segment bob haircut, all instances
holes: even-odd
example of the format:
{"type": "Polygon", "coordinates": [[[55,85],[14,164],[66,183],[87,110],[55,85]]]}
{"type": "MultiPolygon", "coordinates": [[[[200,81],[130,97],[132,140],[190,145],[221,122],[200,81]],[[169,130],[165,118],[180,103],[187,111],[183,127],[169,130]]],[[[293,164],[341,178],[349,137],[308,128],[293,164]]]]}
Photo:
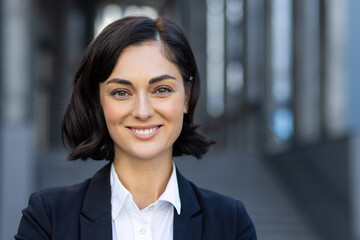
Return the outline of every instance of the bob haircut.
{"type": "Polygon", "coordinates": [[[108,132],[99,98],[99,84],[105,81],[110,76],[123,49],[131,45],[140,45],[145,42],[152,41],[158,41],[162,46],[164,55],[178,67],[183,79],[185,90],[190,97],[188,111],[184,116],[182,131],[173,146],[173,156],[190,155],[201,158],[215,142],[199,133],[193,123],[194,111],[198,100],[200,88],[200,81],[199,74],[194,56],[189,44],[182,30],[174,23],[164,18],[160,18],[153,20],[147,17],[136,17],[132,16],[120,19],[107,26],[89,45],[86,50],[83,59],[73,80],[73,87],[70,99],[63,118],[61,130],[63,144],[69,149],[68,160],[85,159],[91,158],[95,160],[113,160],[114,156],[113,142],[108,132]]]}

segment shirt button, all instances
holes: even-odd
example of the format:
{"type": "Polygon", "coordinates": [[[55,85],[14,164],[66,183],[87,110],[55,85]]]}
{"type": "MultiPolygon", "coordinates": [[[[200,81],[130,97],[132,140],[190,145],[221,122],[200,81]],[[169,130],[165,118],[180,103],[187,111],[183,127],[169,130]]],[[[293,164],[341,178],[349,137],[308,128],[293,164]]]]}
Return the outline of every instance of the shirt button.
{"type": "Polygon", "coordinates": [[[154,209],[154,205],[151,205],[148,209],[149,211],[153,211],[154,209]]]}
{"type": "Polygon", "coordinates": [[[145,228],[141,228],[139,231],[140,234],[143,235],[146,233],[146,229],[145,228]]]}

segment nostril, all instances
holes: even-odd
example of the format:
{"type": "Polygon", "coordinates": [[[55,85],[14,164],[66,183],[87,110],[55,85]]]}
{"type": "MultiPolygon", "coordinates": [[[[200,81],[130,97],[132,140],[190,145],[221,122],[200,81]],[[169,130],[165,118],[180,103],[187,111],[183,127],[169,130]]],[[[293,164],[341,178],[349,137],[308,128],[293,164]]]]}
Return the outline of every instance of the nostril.
{"type": "Polygon", "coordinates": [[[139,98],[135,104],[133,111],[133,116],[141,120],[145,120],[151,117],[154,113],[154,109],[153,109],[149,99],[147,98],[149,97],[139,97],[139,98]]]}

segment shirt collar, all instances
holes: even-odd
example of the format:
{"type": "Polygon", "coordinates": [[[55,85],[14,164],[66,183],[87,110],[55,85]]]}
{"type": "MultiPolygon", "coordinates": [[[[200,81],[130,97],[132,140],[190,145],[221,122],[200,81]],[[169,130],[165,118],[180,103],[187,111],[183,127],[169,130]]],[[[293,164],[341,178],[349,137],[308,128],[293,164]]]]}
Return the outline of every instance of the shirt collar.
{"type": "MultiPolygon", "coordinates": [[[[125,188],[119,179],[116,173],[113,162],[111,165],[110,177],[111,193],[112,216],[113,220],[115,219],[123,207],[126,200],[128,198],[132,199],[131,193],[125,188]]],[[[174,206],[176,210],[178,215],[180,215],[181,209],[181,203],[180,198],[175,164],[173,162],[173,170],[170,178],[166,188],[163,194],[159,198],[156,202],[161,201],[165,201],[170,203],[174,206]]]]}
{"type": "Polygon", "coordinates": [[[181,209],[181,204],[179,192],[177,177],[176,171],[176,167],[174,163],[173,164],[173,170],[170,178],[166,188],[164,192],[160,197],[158,200],[159,201],[165,201],[169,202],[174,206],[176,210],[178,215],[180,215],[181,209]]]}
{"type": "Polygon", "coordinates": [[[111,196],[112,216],[113,220],[115,219],[121,210],[124,204],[127,197],[131,195],[129,191],[123,186],[118,177],[114,167],[114,166],[113,162],[111,165],[110,178],[111,192],[111,196]]]}

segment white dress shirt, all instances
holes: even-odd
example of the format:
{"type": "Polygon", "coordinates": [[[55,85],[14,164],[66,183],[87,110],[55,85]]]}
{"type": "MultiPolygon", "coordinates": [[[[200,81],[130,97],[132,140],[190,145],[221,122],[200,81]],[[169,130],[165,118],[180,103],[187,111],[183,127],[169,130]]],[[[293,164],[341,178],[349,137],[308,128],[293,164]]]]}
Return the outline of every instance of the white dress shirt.
{"type": "Polygon", "coordinates": [[[166,188],[164,192],[156,202],[141,210],[137,206],[133,200],[131,193],[122,185],[114,169],[114,164],[112,164],[110,173],[111,195],[112,217],[112,232],[113,240],[169,240],[173,239],[173,229],[174,207],[175,207],[177,214],[180,215],[181,207],[180,197],[179,195],[175,164],[173,164],[173,171],[166,188]]]}

